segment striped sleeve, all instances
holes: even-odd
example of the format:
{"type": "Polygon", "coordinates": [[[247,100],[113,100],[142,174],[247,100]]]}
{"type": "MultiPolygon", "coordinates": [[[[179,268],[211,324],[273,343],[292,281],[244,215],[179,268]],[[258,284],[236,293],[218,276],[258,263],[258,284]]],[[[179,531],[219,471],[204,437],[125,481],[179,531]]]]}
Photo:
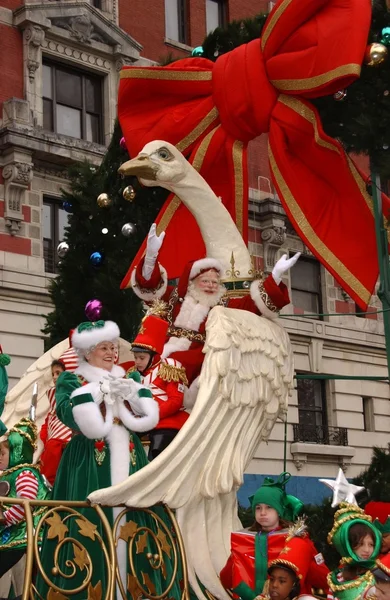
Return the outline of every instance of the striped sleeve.
{"type": "MultiPolygon", "coordinates": [[[[37,497],[38,489],[38,479],[31,471],[23,471],[17,478],[15,483],[16,487],[16,494],[18,498],[34,499],[37,497]]],[[[4,512],[4,517],[8,526],[18,523],[24,519],[24,508],[20,505],[14,505],[4,512]]]]}

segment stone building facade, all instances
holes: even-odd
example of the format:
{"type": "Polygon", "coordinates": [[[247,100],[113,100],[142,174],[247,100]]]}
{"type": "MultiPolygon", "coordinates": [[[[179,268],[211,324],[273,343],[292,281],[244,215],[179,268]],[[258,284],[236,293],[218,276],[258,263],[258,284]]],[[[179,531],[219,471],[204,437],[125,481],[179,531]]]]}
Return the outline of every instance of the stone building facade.
{"type": "MultiPolygon", "coordinates": [[[[12,384],[43,351],[42,329],[45,315],[51,310],[48,285],[55,274],[54,254],[67,218],[61,206],[61,188],[66,187],[66,168],[73,161],[86,160],[99,165],[108,144],[116,115],[116,102],[119,72],[123,65],[151,65],[169,55],[184,57],[201,44],[206,32],[229,19],[243,18],[268,10],[272,3],[264,0],[115,0],[0,0],[0,29],[3,45],[0,91],[1,115],[0,138],[0,339],[4,350],[13,357],[9,372],[12,384]]],[[[297,371],[301,374],[386,375],[386,360],[380,306],[375,296],[368,315],[361,315],[330,274],[323,269],[292,231],[270,181],[264,138],[250,144],[249,165],[251,207],[250,216],[250,250],[257,257],[258,265],[267,272],[283,252],[303,251],[303,257],[286,281],[291,290],[293,303],[283,311],[284,323],[293,341],[297,371]],[[304,312],[325,315],[307,318],[304,312]]],[[[389,388],[385,382],[303,378],[298,381],[288,414],[288,425],[277,424],[268,445],[261,445],[249,468],[241,498],[261,481],[261,474],[276,474],[282,470],[285,452],[287,469],[291,472],[299,495],[308,493],[311,499],[321,495],[315,484],[315,476],[334,477],[340,464],[349,476],[354,476],[370,461],[372,445],[386,446],[390,418],[389,388]]]]}

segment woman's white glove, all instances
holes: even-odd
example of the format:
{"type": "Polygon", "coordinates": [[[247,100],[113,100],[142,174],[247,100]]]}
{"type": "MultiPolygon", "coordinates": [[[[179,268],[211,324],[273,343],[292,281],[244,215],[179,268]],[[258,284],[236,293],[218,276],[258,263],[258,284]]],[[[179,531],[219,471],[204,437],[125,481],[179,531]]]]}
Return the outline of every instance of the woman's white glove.
{"type": "Polygon", "coordinates": [[[156,234],[156,225],[157,224],[153,223],[149,231],[147,241],[146,252],[142,270],[142,275],[146,281],[150,279],[154,269],[157,257],[162,245],[165,235],[164,231],[159,235],[156,234]]]}
{"type": "Polygon", "coordinates": [[[293,266],[294,266],[301,254],[302,253],[298,252],[292,257],[287,259],[287,254],[284,254],[277,262],[274,267],[272,271],[272,276],[276,284],[279,285],[282,280],[282,276],[293,266]]]}
{"type": "Polygon", "coordinates": [[[139,398],[138,394],[138,390],[143,387],[145,387],[136,382],[132,379],[123,379],[119,378],[117,379],[112,379],[110,383],[110,390],[112,395],[119,401],[128,401],[134,413],[138,415],[142,415],[145,413],[142,409],[142,398],[139,398]]]}

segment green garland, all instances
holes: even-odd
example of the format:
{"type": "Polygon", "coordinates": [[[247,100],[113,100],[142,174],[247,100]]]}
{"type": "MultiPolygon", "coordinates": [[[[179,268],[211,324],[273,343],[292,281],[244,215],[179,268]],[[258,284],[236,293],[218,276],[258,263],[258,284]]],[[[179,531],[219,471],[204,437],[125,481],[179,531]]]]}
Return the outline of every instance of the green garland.
{"type": "MultiPolygon", "coordinates": [[[[333,94],[313,101],[320,113],[324,129],[327,134],[340,140],[348,152],[368,154],[383,178],[390,179],[390,57],[378,67],[363,66],[360,79],[348,87],[345,99],[341,101],[334,100],[333,94]]],[[[252,19],[231,22],[224,28],[218,28],[206,37],[203,44],[203,56],[213,61],[217,60],[218,56],[259,37],[267,17],[266,15],[259,15],[252,19]]],[[[383,39],[382,30],[390,25],[390,13],[387,9],[385,0],[374,0],[371,26],[368,43],[379,42],[383,39]]],[[[348,45],[348,31],[344,42],[348,45]]]]}

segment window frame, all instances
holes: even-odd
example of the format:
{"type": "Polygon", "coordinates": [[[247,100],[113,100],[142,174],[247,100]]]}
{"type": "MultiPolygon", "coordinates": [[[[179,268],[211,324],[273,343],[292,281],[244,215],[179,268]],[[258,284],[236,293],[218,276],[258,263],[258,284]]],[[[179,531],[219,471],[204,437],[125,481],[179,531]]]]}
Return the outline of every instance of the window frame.
{"type": "MultiPolygon", "coordinates": [[[[311,316],[310,318],[317,320],[322,320],[325,318],[322,316],[323,310],[323,302],[322,279],[321,264],[316,258],[307,256],[301,256],[297,264],[292,268],[290,277],[291,291],[291,301],[294,307],[294,308],[301,309],[303,308],[295,305],[294,300],[293,294],[294,290],[298,292],[303,292],[317,297],[318,301],[318,316],[311,316]],[[315,265],[318,271],[317,284],[318,285],[317,290],[319,291],[313,292],[308,290],[303,287],[298,287],[295,285],[293,285],[294,273],[294,269],[299,268],[298,264],[307,263],[315,265]]],[[[290,259],[294,254],[295,253],[290,253],[290,259]]],[[[308,312],[304,308],[304,312],[308,312]]]]}
{"type": "Polygon", "coordinates": [[[44,195],[42,201],[42,215],[43,213],[43,208],[45,205],[50,207],[50,225],[53,236],[51,240],[45,238],[42,230],[42,243],[45,273],[58,274],[58,263],[60,259],[57,254],[57,245],[64,240],[59,239],[59,210],[63,210],[67,214],[65,210],[62,207],[62,200],[56,196],[44,195]],[[47,270],[47,260],[45,254],[45,240],[49,240],[51,244],[52,257],[51,261],[53,265],[53,270],[47,270]]]}
{"type": "Polygon", "coordinates": [[[209,30],[208,26],[207,25],[207,2],[213,2],[218,5],[218,23],[217,27],[223,27],[226,25],[227,21],[227,8],[225,0],[205,0],[206,14],[206,36],[209,31],[211,31],[216,28],[214,28],[209,30]]]}
{"type": "Polygon", "coordinates": [[[60,135],[69,135],[57,132],[57,104],[70,108],[76,108],[73,106],[57,102],[58,89],[57,91],[57,70],[61,70],[71,75],[75,75],[81,78],[81,98],[82,106],[76,109],[81,111],[80,127],[81,125],[81,137],[73,136],[69,136],[89,143],[104,144],[104,77],[81,68],[76,68],[60,61],[55,61],[48,58],[44,57],[42,61],[42,67],[49,67],[51,70],[51,88],[52,98],[45,97],[42,88],[42,94],[43,112],[45,100],[52,102],[51,111],[52,129],[48,130],[60,135]],[[86,105],[86,79],[91,79],[98,83],[100,96],[99,100],[100,112],[88,111],[86,105]],[[97,120],[99,131],[98,140],[86,140],[87,124],[87,115],[97,116],[97,120]]]}
{"type": "MultiPolygon", "coordinates": [[[[296,380],[297,382],[297,398],[298,420],[299,425],[304,425],[300,418],[300,412],[303,411],[315,414],[321,414],[321,425],[314,424],[317,428],[319,426],[324,428],[324,429],[328,427],[328,414],[327,397],[326,382],[322,379],[300,378],[296,380]],[[307,381],[312,382],[314,387],[317,383],[318,385],[320,398],[321,400],[321,407],[308,407],[300,409],[299,398],[299,383],[302,381],[307,381]]],[[[310,375],[311,373],[303,371],[296,371],[301,375],[310,375]]]]}
{"type": "Polygon", "coordinates": [[[164,0],[165,31],[167,39],[177,42],[181,44],[188,45],[189,41],[188,27],[187,22],[188,11],[187,0],[176,0],[177,10],[177,17],[178,39],[173,38],[167,35],[167,17],[168,13],[167,2],[168,1],[164,0]]]}

